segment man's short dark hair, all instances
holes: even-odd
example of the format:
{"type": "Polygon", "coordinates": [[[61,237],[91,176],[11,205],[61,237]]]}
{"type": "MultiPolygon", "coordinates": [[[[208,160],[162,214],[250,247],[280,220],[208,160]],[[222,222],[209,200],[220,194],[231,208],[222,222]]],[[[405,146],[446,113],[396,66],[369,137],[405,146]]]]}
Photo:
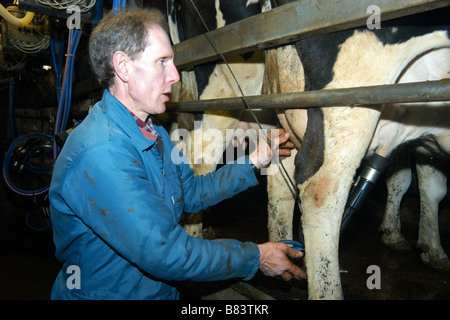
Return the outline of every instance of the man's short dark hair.
{"type": "Polygon", "coordinates": [[[89,52],[92,68],[100,83],[106,88],[110,87],[113,83],[114,76],[113,57],[114,53],[118,51],[122,51],[128,55],[134,60],[139,58],[141,54],[150,43],[147,43],[148,29],[159,26],[169,34],[169,28],[165,16],[159,11],[155,9],[126,9],[119,12],[110,11],[100,22],[91,34],[89,44],[89,52]]]}

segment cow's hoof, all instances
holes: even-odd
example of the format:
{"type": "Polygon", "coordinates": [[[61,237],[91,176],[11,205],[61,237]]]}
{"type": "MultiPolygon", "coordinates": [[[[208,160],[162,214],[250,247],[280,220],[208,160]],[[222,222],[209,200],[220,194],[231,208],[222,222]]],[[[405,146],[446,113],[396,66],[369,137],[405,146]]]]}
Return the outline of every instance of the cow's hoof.
{"type": "Polygon", "coordinates": [[[396,239],[394,240],[390,237],[386,235],[383,235],[382,238],[382,242],[387,246],[391,248],[396,251],[407,251],[411,249],[411,246],[407,240],[403,238],[404,239],[396,239]]]}
{"type": "Polygon", "coordinates": [[[439,259],[435,258],[435,259],[429,257],[427,253],[422,253],[421,256],[421,260],[427,265],[436,270],[443,271],[450,271],[450,260],[446,257],[439,259]]]}

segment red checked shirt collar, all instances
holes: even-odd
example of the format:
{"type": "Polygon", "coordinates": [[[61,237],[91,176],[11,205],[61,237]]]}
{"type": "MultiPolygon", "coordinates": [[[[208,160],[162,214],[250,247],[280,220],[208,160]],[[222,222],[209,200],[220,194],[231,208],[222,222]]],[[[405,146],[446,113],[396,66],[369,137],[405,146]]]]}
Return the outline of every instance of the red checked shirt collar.
{"type": "Polygon", "coordinates": [[[156,140],[158,136],[156,131],[154,128],[153,123],[151,119],[151,117],[148,117],[147,121],[145,122],[138,118],[134,113],[127,109],[133,117],[135,120],[140,129],[143,134],[147,139],[156,140]]]}

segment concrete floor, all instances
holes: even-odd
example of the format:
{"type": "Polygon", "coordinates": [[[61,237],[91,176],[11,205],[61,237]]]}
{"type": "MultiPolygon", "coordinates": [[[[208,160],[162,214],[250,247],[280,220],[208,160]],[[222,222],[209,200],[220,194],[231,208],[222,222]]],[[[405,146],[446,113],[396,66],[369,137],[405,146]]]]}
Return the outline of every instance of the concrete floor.
{"type": "MultiPolygon", "coordinates": [[[[450,272],[435,271],[420,261],[420,251],[414,248],[418,233],[419,203],[414,190],[408,192],[403,202],[401,214],[402,218],[402,231],[412,249],[408,251],[401,252],[395,251],[383,245],[378,229],[384,213],[385,199],[385,192],[383,184],[378,184],[376,188],[361,211],[355,214],[341,238],[340,249],[340,256],[341,276],[345,299],[376,300],[450,300],[450,272]],[[369,276],[366,269],[371,265],[376,265],[380,267],[381,279],[381,289],[368,289],[366,283],[369,276]]],[[[234,200],[228,200],[214,208],[207,218],[212,221],[212,229],[216,238],[225,237],[261,242],[267,241],[266,220],[265,210],[267,202],[262,186],[238,196],[234,200]],[[215,214],[219,215],[213,220],[215,214]],[[253,200],[258,197],[258,201],[253,200]]],[[[307,298],[307,281],[293,281],[285,283],[281,280],[268,278],[258,274],[250,283],[259,289],[279,299],[298,299],[302,300],[307,298]]],[[[440,227],[441,242],[448,255],[450,253],[450,199],[448,195],[441,203],[439,222],[440,227]]],[[[299,261],[300,266],[304,265],[299,261]]]]}
{"type": "MultiPolygon", "coordinates": [[[[377,187],[378,192],[371,197],[363,210],[355,215],[342,238],[340,248],[340,257],[341,269],[347,271],[341,275],[345,299],[378,300],[392,299],[401,300],[413,300],[450,299],[450,272],[440,272],[431,269],[420,261],[418,251],[413,249],[406,252],[396,252],[382,245],[377,229],[382,217],[384,193],[382,187],[377,187]],[[368,265],[379,265],[381,272],[381,289],[369,290],[366,285],[368,265]]],[[[27,226],[25,219],[33,199],[27,199],[12,197],[1,180],[0,205],[0,300],[11,299],[17,300],[30,299],[45,300],[49,298],[52,284],[60,268],[60,264],[55,259],[51,230],[35,231],[27,226]]],[[[232,238],[260,243],[267,241],[266,220],[266,199],[263,178],[261,186],[255,188],[213,207],[205,218],[205,225],[208,229],[208,237],[217,238],[232,238]]],[[[248,283],[278,299],[303,300],[307,298],[307,281],[295,281],[287,282],[277,279],[268,278],[259,273],[248,283]]],[[[404,234],[413,247],[417,237],[418,199],[413,193],[407,195],[402,213],[404,234]]],[[[441,241],[446,251],[450,254],[450,202],[448,196],[441,205],[440,222],[441,241]]],[[[195,290],[199,296],[211,290],[213,284],[188,284],[189,290],[195,290]]],[[[42,222],[33,218],[29,221],[35,226],[42,226],[42,222]]],[[[228,282],[213,285],[228,286],[228,282]]]]}
{"type": "MultiPolygon", "coordinates": [[[[0,286],[0,299],[27,300],[34,300],[49,299],[52,285],[60,268],[58,261],[54,258],[54,249],[51,230],[36,231],[27,226],[26,221],[27,214],[33,203],[33,199],[26,199],[13,196],[6,187],[2,178],[0,185],[0,286]]],[[[33,214],[29,219],[29,225],[36,227],[45,226],[43,221],[38,216],[33,214]]]]}

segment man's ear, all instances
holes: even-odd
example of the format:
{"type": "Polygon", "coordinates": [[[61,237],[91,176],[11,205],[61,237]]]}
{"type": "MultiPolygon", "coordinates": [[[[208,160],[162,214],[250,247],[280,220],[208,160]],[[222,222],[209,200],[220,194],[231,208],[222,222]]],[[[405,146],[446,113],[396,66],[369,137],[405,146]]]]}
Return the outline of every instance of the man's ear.
{"type": "Polygon", "coordinates": [[[126,83],[128,82],[128,62],[130,61],[129,56],[125,53],[121,51],[118,51],[114,53],[113,58],[113,64],[115,73],[120,80],[126,83]]]}

